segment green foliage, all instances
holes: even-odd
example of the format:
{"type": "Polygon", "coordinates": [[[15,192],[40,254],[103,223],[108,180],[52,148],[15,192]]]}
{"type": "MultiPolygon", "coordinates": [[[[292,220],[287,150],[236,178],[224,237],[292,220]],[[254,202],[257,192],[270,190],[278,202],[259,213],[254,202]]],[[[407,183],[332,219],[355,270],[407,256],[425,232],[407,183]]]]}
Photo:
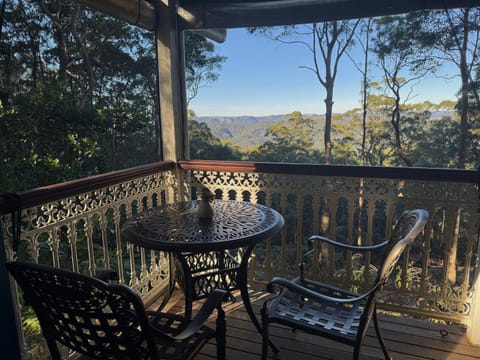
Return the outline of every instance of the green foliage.
{"type": "MultiPolygon", "coordinates": [[[[160,130],[159,113],[156,55],[154,33],[145,31],[97,11],[89,11],[73,0],[32,2],[15,0],[4,3],[5,11],[2,15],[0,42],[0,157],[1,161],[0,192],[18,191],[161,160],[159,141],[160,130]]],[[[195,92],[202,85],[216,80],[225,58],[214,53],[214,44],[197,34],[190,33],[186,35],[187,77],[189,84],[195,83],[195,92]]],[[[213,149],[223,159],[236,152],[226,144],[216,143],[213,149]]]]}
{"type": "Polygon", "coordinates": [[[226,57],[215,54],[215,48],[213,43],[197,33],[191,32],[185,32],[185,63],[186,83],[188,95],[187,104],[197,95],[201,86],[205,86],[217,80],[223,63],[226,61],[226,57]]]}
{"type": "Polygon", "coordinates": [[[310,118],[304,118],[300,112],[296,111],[286,116],[287,120],[282,120],[268,128],[266,135],[269,139],[255,151],[250,152],[249,159],[255,161],[272,161],[298,163],[304,163],[321,162],[321,153],[315,146],[314,120],[310,118]]]}
{"type": "Polygon", "coordinates": [[[97,118],[93,109],[89,107],[78,108],[75,103],[75,98],[56,80],[40,84],[28,92],[15,96],[12,100],[12,108],[7,111],[0,109],[0,132],[5,140],[0,143],[0,153],[3,159],[3,165],[14,172],[1,172],[2,187],[13,190],[26,189],[50,183],[54,183],[84,175],[90,170],[102,164],[97,152],[100,137],[97,118]],[[14,177],[10,174],[21,172],[22,177],[14,177]]]}
{"type": "Polygon", "coordinates": [[[23,308],[23,312],[22,316],[23,320],[23,324],[24,330],[26,335],[40,335],[41,333],[41,329],[39,321],[34,312],[32,307],[28,306],[23,308]]]}
{"type": "Polygon", "coordinates": [[[242,156],[240,150],[236,147],[226,142],[222,143],[218,138],[213,135],[207,124],[198,122],[194,120],[189,120],[190,148],[190,155],[192,159],[230,160],[241,160],[242,156]]]}
{"type": "MultiPolygon", "coordinates": [[[[161,160],[159,141],[160,125],[158,117],[156,66],[154,35],[98,12],[87,11],[73,0],[32,2],[14,0],[6,3],[1,25],[0,51],[0,192],[25,190],[35,187],[161,160]]],[[[369,165],[398,166],[410,161],[413,166],[453,167],[458,164],[459,144],[466,135],[465,168],[477,167],[480,156],[480,130],[478,90],[478,57],[472,44],[465,53],[471,74],[476,74],[476,80],[469,79],[468,102],[459,102],[457,108],[462,120],[450,113],[432,119],[431,111],[451,109],[452,104],[417,104],[409,107],[405,106],[406,95],[400,93],[410,81],[421,78],[425,71],[432,70],[440,58],[438,54],[456,54],[453,26],[460,38],[478,33],[478,8],[465,12],[453,11],[450,15],[438,12],[403,15],[376,19],[376,29],[372,34],[377,57],[384,72],[386,89],[372,83],[369,89],[378,93],[368,98],[368,112],[365,133],[365,163],[369,165]],[[463,110],[468,106],[468,122],[466,128],[463,110]],[[456,13],[469,15],[462,24],[456,13]]],[[[354,109],[344,114],[330,114],[324,117],[306,118],[299,112],[290,113],[283,121],[256,125],[254,136],[250,135],[248,126],[238,125],[235,135],[257,139],[267,139],[262,143],[243,142],[243,152],[227,140],[219,140],[219,133],[228,131],[228,127],[211,129],[205,124],[191,120],[189,124],[191,158],[198,159],[239,160],[322,163],[326,141],[332,145],[331,162],[338,164],[360,164],[362,144],[362,111],[354,109]],[[320,136],[328,125],[332,125],[331,139],[320,136]]],[[[293,41],[311,50],[312,41],[318,46],[314,55],[324,67],[329,64],[321,61],[322,50],[328,42],[347,52],[353,30],[362,31],[354,21],[251,30],[278,41],[293,41]],[[306,38],[304,30],[313,37],[306,38]],[[329,35],[338,35],[337,41],[329,35]]],[[[214,43],[195,33],[185,32],[186,76],[188,99],[194,98],[201,87],[217,80],[226,58],[215,53],[214,43]]],[[[323,69],[306,65],[302,67],[317,75],[325,90],[333,88],[334,75],[328,82],[323,69]]],[[[333,62],[335,74],[342,64],[333,62]]]]}

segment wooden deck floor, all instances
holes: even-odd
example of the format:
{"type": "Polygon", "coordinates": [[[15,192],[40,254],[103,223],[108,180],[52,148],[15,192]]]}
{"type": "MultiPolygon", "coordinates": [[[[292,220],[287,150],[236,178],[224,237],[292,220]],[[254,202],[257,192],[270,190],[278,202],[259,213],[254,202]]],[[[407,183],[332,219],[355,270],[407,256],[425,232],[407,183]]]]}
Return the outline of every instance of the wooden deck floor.
{"type": "MultiPolygon", "coordinates": [[[[382,315],[379,320],[387,346],[394,359],[399,360],[429,359],[436,360],[467,360],[480,359],[480,347],[475,347],[469,344],[466,338],[465,329],[460,326],[445,325],[407,318],[382,315]],[[442,337],[440,330],[446,330],[449,334],[442,337]]],[[[270,359],[293,360],[333,359],[338,360],[351,359],[352,353],[351,347],[300,332],[294,333],[286,328],[274,325],[271,329],[271,338],[280,349],[279,354],[275,357],[270,350],[270,359]]],[[[238,295],[238,302],[225,304],[224,308],[227,314],[227,360],[241,360],[260,359],[261,349],[261,337],[252,324],[238,295]]],[[[372,328],[368,335],[361,352],[361,360],[383,359],[382,353],[372,328]]],[[[202,352],[195,358],[199,360],[215,359],[215,346],[214,342],[205,346],[202,352]]],[[[264,298],[270,295],[260,292],[251,292],[251,297],[256,313],[259,314],[259,310],[264,298]]],[[[175,297],[173,302],[168,305],[169,311],[182,311],[181,307],[182,301],[180,297],[175,297]]]]}

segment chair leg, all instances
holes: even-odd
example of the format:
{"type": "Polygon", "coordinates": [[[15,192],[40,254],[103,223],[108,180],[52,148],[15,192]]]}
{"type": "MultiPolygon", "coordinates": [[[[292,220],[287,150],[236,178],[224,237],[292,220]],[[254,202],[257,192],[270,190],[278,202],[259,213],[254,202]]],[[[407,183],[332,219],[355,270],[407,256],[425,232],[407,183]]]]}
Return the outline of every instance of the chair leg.
{"type": "Polygon", "coordinates": [[[55,339],[52,339],[46,336],[46,339],[47,343],[50,353],[52,359],[55,360],[60,360],[62,359],[60,355],[60,353],[58,349],[57,344],[55,339]]]}
{"type": "Polygon", "coordinates": [[[272,346],[272,350],[276,353],[278,352],[278,349],[273,343],[269,342],[269,325],[267,313],[266,305],[265,303],[261,310],[262,330],[262,354],[261,358],[262,360],[266,360],[268,356],[268,350],[270,344],[272,346]]]}
{"type": "Polygon", "coordinates": [[[357,344],[359,345],[355,345],[352,359],[354,360],[358,360],[359,358],[360,348],[361,344],[357,344]]]}
{"type": "Polygon", "coordinates": [[[268,336],[269,338],[268,329],[268,320],[267,318],[265,305],[264,305],[261,310],[262,330],[262,353],[261,358],[262,360],[266,360],[268,356],[268,346],[269,348],[268,341],[268,336]]]}
{"type": "Polygon", "coordinates": [[[392,360],[392,357],[390,356],[385,344],[384,340],[382,336],[378,322],[377,314],[377,310],[376,305],[373,313],[373,317],[374,325],[378,340],[382,348],[383,353],[386,360],[392,360]]]}
{"type": "Polygon", "coordinates": [[[217,308],[218,313],[216,323],[216,331],[217,353],[217,359],[221,360],[225,360],[226,356],[226,328],[225,313],[223,309],[220,304],[217,308]]]}

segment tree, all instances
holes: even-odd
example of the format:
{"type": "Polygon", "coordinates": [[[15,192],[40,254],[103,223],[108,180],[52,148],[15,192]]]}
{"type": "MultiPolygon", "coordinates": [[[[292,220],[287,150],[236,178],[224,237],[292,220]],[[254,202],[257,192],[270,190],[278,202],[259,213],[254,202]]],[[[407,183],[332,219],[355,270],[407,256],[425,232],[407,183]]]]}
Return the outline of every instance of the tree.
{"type": "Polygon", "coordinates": [[[14,191],[25,190],[43,185],[61,182],[66,180],[80,177],[103,167],[106,160],[97,151],[104,133],[93,108],[87,108],[79,109],[76,103],[76,98],[67,92],[57,80],[52,82],[39,84],[26,93],[14,97],[12,111],[0,111],[0,156],[2,160],[2,171],[0,175],[0,182],[2,191],[14,191]],[[12,174],[22,174],[22,176],[12,176],[12,174]]]}
{"type": "MultiPolygon", "coordinates": [[[[378,95],[369,95],[366,101],[368,104],[368,117],[364,120],[365,112],[364,108],[353,109],[343,114],[344,124],[338,121],[333,133],[334,140],[338,146],[335,155],[335,163],[342,163],[359,164],[373,166],[391,166],[393,159],[393,150],[391,134],[388,116],[388,109],[391,104],[390,100],[384,96],[378,95]],[[343,153],[343,160],[337,157],[343,153]]],[[[375,87],[375,83],[371,83],[368,87],[375,87]]]]}
{"type": "Polygon", "coordinates": [[[363,56],[363,64],[357,63],[349,53],[348,51],[347,54],[356,68],[360,73],[362,77],[361,91],[362,113],[362,139],[360,157],[360,165],[366,165],[366,139],[367,123],[368,109],[369,105],[368,101],[370,93],[369,64],[370,45],[373,22],[372,18],[360,20],[360,34],[356,33],[355,36],[356,44],[361,48],[363,56]]]}
{"type": "Polygon", "coordinates": [[[190,158],[195,159],[224,160],[241,160],[242,156],[241,151],[236,147],[227,142],[223,142],[213,134],[207,124],[203,122],[199,122],[193,119],[197,116],[193,110],[189,109],[188,114],[189,119],[188,121],[190,141],[190,158]]]}
{"type": "Polygon", "coordinates": [[[480,63],[476,68],[476,76],[469,86],[469,111],[471,115],[471,119],[468,133],[467,144],[466,167],[469,168],[475,168],[480,169],[480,101],[479,97],[480,89],[480,63]]]}
{"type": "MultiPolygon", "coordinates": [[[[84,8],[73,0],[42,0],[36,1],[14,0],[0,2],[0,120],[0,153],[2,160],[2,171],[0,187],[3,191],[15,191],[161,160],[159,118],[159,104],[153,100],[157,99],[156,57],[154,34],[129,25],[123,21],[84,8]],[[10,176],[18,168],[26,176],[18,177],[10,176]]],[[[198,35],[187,36],[187,73],[196,79],[196,86],[216,79],[224,58],[215,54],[213,44],[198,35]]]]}
{"type": "MultiPolygon", "coordinates": [[[[460,114],[458,157],[456,164],[457,168],[464,168],[467,164],[467,155],[469,139],[471,135],[469,117],[475,118],[474,112],[472,112],[469,97],[473,94],[477,102],[480,102],[478,91],[472,89],[469,83],[473,82],[472,74],[479,62],[478,53],[480,49],[480,7],[472,8],[427,12],[422,13],[423,18],[421,31],[422,39],[429,39],[425,44],[440,59],[454,64],[458,69],[461,81],[460,96],[458,107],[460,114]]],[[[454,236],[451,240],[447,262],[447,277],[451,284],[456,283],[456,259],[459,236],[458,227],[460,223],[462,209],[458,208],[456,212],[456,225],[453,232],[454,236]]]]}
{"type": "Polygon", "coordinates": [[[352,43],[352,39],[360,20],[347,20],[343,21],[335,21],[305,25],[288,26],[276,28],[258,28],[249,30],[254,33],[258,32],[271,39],[277,41],[287,44],[299,44],[305,47],[312,57],[313,64],[300,67],[313,72],[316,78],[324,89],[326,94],[325,100],[325,114],[324,145],[325,149],[324,160],[325,164],[330,164],[332,155],[333,142],[331,138],[334,97],[334,87],[340,61],[348,48],[352,43]]]}
{"type": "Polygon", "coordinates": [[[479,98],[478,91],[469,91],[471,88],[469,84],[473,81],[473,74],[480,61],[478,56],[480,49],[480,8],[474,7],[472,8],[456,9],[441,11],[423,12],[420,31],[421,39],[423,39],[423,45],[431,51],[439,60],[452,63],[457,67],[461,81],[459,105],[460,117],[460,126],[459,145],[457,165],[458,168],[464,168],[466,164],[468,146],[469,130],[470,102],[468,97],[472,96],[476,99],[477,103],[480,102],[479,98]]]}
{"type": "Polygon", "coordinates": [[[187,107],[192,99],[196,97],[200,88],[216,81],[219,76],[219,72],[227,58],[214,53],[215,47],[213,43],[197,33],[191,32],[185,32],[185,63],[187,94],[187,107]]]}
{"type": "Polygon", "coordinates": [[[265,135],[269,140],[259,146],[257,151],[251,151],[249,159],[255,161],[268,161],[279,162],[302,163],[313,163],[320,157],[320,152],[315,144],[314,130],[315,120],[311,118],[304,118],[300,112],[296,111],[286,116],[288,118],[279,122],[269,127],[265,135]]]}
{"type": "Polygon", "coordinates": [[[374,49],[383,73],[388,95],[393,101],[390,118],[394,133],[396,154],[408,166],[413,166],[413,160],[407,155],[402,142],[402,105],[409,100],[414,84],[428,73],[434,70],[436,64],[422,43],[418,41],[417,33],[421,25],[420,19],[413,14],[383,17],[376,20],[376,35],[374,41],[374,49]],[[409,91],[405,96],[402,91],[409,86],[409,91]]]}

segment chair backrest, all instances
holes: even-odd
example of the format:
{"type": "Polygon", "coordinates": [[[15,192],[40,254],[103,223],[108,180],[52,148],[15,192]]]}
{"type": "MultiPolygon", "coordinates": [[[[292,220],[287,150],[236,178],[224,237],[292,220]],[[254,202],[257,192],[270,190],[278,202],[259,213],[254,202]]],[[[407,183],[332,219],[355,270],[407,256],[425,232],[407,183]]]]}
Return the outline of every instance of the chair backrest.
{"type": "Polygon", "coordinates": [[[423,229],[428,219],[428,213],[426,210],[418,209],[417,210],[405,211],[398,220],[394,227],[388,243],[385,249],[383,263],[378,274],[377,281],[382,287],[387,282],[405,248],[414,241],[416,237],[423,229]]]}
{"type": "Polygon", "coordinates": [[[406,247],[414,241],[416,237],[423,229],[428,219],[428,213],[426,210],[418,209],[404,212],[395,225],[385,249],[383,262],[377,274],[376,280],[374,284],[374,289],[368,298],[362,317],[357,335],[359,339],[364,338],[373,313],[375,309],[376,303],[380,296],[384,287],[393,271],[399,259],[406,247]]]}
{"type": "Polygon", "coordinates": [[[39,319],[42,330],[54,359],[59,357],[55,340],[75,351],[94,358],[103,359],[119,358],[132,359],[156,359],[156,353],[154,341],[143,304],[139,296],[128,287],[121,285],[110,285],[100,280],[83,275],[47,266],[35,264],[18,262],[7,263],[7,268],[23,290],[23,296],[26,304],[31,305],[39,319]]]}

